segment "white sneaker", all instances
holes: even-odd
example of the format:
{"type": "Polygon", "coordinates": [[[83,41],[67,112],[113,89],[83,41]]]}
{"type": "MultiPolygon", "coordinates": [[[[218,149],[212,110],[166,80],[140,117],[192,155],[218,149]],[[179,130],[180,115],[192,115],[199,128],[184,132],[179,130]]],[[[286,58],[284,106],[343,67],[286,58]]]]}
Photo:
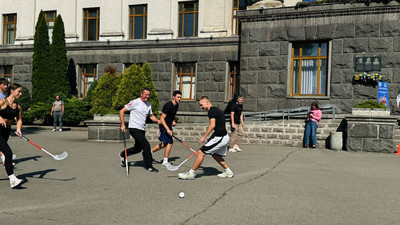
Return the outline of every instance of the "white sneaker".
{"type": "Polygon", "coordinates": [[[234,149],[238,152],[241,152],[242,151],[239,147],[238,145],[234,145],[234,149]]]}
{"type": "Polygon", "coordinates": [[[16,158],[16,154],[13,154],[12,159],[14,160],[16,158]]]}
{"type": "Polygon", "coordinates": [[[51,130],[54,132],[57,130],[53,129],[51,130]]]}
{"type": "Polygon", "coordinates": [[[62,129],[59,129],[59,132],[62,132],[62,129]]]}
{"type": "Polygon", "coordinates": [[[14,188],[21,184],[22,180],[15,177],[16,178],[14,178],[10,180],[10,184],[11,188],[14,188]]]}
{"type": "Polygon", "coordinates": [[[229,148],[229,152],[236,152],[238,151],[233,148],[229,148]]]}
{"type": "Polygon", "coordinates": [[[168,162],[164,162],[163,161],[162,166],[168,167],[166,166],[170,166],[172,165],[168,162]]]}
{"type": "Polygon", "coordinates": [[[232,171],[228,172],[224,171],[226,172],[224,172],[220,174],[218,174],[218,177],[225,178],[232,178],[233,176],[233,172],[232,171]]]}
{"type": "Polygon", "coordinates": [[[193,180],[195,178],[195,174],[191,174],[190,172],[186,172],[182,173],[179,173],[178,175],[180,179],[189,180],[193,180]]]}

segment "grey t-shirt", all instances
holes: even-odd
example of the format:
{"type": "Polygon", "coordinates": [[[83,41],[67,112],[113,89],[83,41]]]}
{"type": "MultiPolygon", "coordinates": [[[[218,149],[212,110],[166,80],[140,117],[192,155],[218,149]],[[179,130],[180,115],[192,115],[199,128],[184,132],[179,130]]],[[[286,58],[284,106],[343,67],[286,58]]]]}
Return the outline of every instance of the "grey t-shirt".
{"type": "Polygon", "coordinates": [[[153,114],[152,112],[151,105],[149,102],[144,102],[139,98],[138,98],[131,101],[127,104],[126,103],[125,107],[129,112],[130,110],[130,116],[128,128],[135,128],[141,130],[145,130],[146,120],[147,116],[149,115],[149,116],[153,114]]]}
{"type": "Polygon", "coordinates": [[[55,100],[53,103],[54,109],[53,111],[59,112],[57,111],[62,111],[62,109],[63,101],[61,100],[55,100]]]}

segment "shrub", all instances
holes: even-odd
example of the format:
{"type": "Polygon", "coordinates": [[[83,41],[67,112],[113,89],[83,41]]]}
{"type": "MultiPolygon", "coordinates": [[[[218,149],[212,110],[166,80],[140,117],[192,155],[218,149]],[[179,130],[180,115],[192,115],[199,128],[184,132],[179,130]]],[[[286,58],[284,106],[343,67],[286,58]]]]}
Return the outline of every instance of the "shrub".
{"type": "Polygon", "coordinates": [[[98,114],[102,115],[110,113],[117,113],[117,109],[116,111],[112,106],[113,106],[113,96],[117,91],[117,84],[119,80],[117,76],[115,74],[105,73],[100,79],[97,85],[93,91],[92,94],[90,103],[92,107],[89,112],[93,114],[98,114]]]}
{"type": "Polygon", "coordinates": [[[22,112],[27,112],[31,106],[31,97],[29,91],[26,87],[22,87],[22,96],[16,101],[22,108],[22,112]]]}
{"type": "Polygon", "coordinates": [[[64,102],[64,111],[65,113],[63,117],[63,123],[67,124],[68,125],[77,125],[81,122],[85,121],[86,120],[93,119],[93,115],[89,112],[90,106],[89,102],[80,99],[74,96],[71,97],[64,102]]]}
{"type": "Polygon", "coordinates": [[[23,120],[25,115],[25,120],[30,121],[38,120],[42,120],[44,124],[50,124],[51,120],[51,112],[52,104],[50,103],[38,102],[33,104],[27,113],[23,115],[23,120]]]}
{"type": "Polygon", "coordinates": [[[88,102],[89,104],[91,103],[94,89],[96,88],[98,84],[98,80],[94,80],[96,81],[93,81],[90,85],[86,95],[86,98],[84,100],[88,102]]]}
{"type": "Polygon", "coordinates": [[[354,105],[354,108],[368,108],[372,109],[377,108],[382,108],[386,109],[388,107],[382,103],[379,104],[376,100],[366,100],[358,104],[354,105]]]}

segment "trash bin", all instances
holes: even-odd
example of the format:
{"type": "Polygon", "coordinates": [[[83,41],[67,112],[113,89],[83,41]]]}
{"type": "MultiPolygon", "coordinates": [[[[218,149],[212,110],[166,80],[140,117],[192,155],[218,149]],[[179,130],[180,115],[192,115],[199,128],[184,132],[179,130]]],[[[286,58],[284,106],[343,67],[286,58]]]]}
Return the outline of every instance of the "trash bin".
{"type": "Polygon", "coordinates": [[[335,150],[342,150],[343,146],[343,137],[342,139],[343,133],[341,132],[330,132],[330,149],[335,150]]]}

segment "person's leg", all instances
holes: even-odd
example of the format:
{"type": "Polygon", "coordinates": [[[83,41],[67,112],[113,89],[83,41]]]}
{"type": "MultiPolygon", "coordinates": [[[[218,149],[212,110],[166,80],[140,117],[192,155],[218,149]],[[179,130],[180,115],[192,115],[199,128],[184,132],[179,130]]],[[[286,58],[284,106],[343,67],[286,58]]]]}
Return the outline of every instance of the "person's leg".
{"type": "Polygon", "coordinates": [[[153,159],[151,151],[151,148],[149,143],[145,137],[145,132],[143,131],[141,142],[142,142],[142,147],[143,151],[142,152],[143,158],[145,165],[145,167],[146,169],[153,168],[152,163],[153,163],[153,159]]]}
{"type": "Polygon", "coordinates": [[[239,145],[242,141],[244,137],[245,133],[244,128],[242,124],[238,124],[237,127],[237,139],[235,145],[236,143],[235,150],[236,150],[240,152],[241,150],[239,146],[239,145]]]}
{"type": "Polygon", "coordinates": [[[316,147],[317,141],[317,132],[316,134],[317,128],[318,126],[316,121],[312,121],[311,124],[311,129],[312,127],[311,131],[312,147],[316,147]]]}
{"type": "Polygon", "coordinates": [[[62,116],[62,111],[59,112],[59,118],[58,116],[59,121],[58,119],[59,123],[60,131],[61,131],[63,127],[62,124],[63,126],[62,121],[63,114],[62,116]]]}
{"type": "MultiPolygon", "coordinates": [[[[140,135],[138,135],[138,131],[140,133],[138,129],[135,129],[129,128],[129,132],[132,137],[134,138],[135,142],[135,143],[133,147],[127,149],[127,156],[129,156],[141,152],[142,147],[139,139],[140,135]]],[[[125,151],[122,151],[120,154],[121,157],[125,157],[125,151]]]]}
{"type": "Polygon", "coordinates": [[[236,152],[236,149],[235,151],[234,147],[237,141],[238,135],[238,133],[237,124],[233,132],[231,133],[229,145],[229,151],[232,152],[236,152]]]}
{"type": "Polygon", "coordinates": [[[229,168],[226,162],[223,158],[223,157],[219,155],[213,154],[212,156],[224,169],[228,169],[229,168]]]}
{"type": "Polygon", "coordinates": [[[160,150],[165,147],[163,143],[162,142],[158,144],[151,149],[152,154],[153,153],[160,150]]]}
{"type": "Polygon", "coordinates": [[[57,114],[54,110],[53,112],[53,131],[55,131],[57,123],[57,114]]]}
{"type": "Polygon", "coordinates": [[[205,154],[200,150],[199,152],[198,150],[198,153],[194,163],[192,167],[192,170],[195,171],[199,168],[202,163],[204,159],[205,154]]]}
{"type": "Polygon", "coordinates": [[[303,140],[305,148],[306,147],[309,145],[310,134],[311,132],[311,123],[308,121],[307,120],[305,127],[304,140],[303,140]]]}
{"type": "Polygon", "coordinates": [[[173,145],[173,143],[168,143],[165,148],[164,157],[165,158],[169,158],[170,153],[173,145]]]}

